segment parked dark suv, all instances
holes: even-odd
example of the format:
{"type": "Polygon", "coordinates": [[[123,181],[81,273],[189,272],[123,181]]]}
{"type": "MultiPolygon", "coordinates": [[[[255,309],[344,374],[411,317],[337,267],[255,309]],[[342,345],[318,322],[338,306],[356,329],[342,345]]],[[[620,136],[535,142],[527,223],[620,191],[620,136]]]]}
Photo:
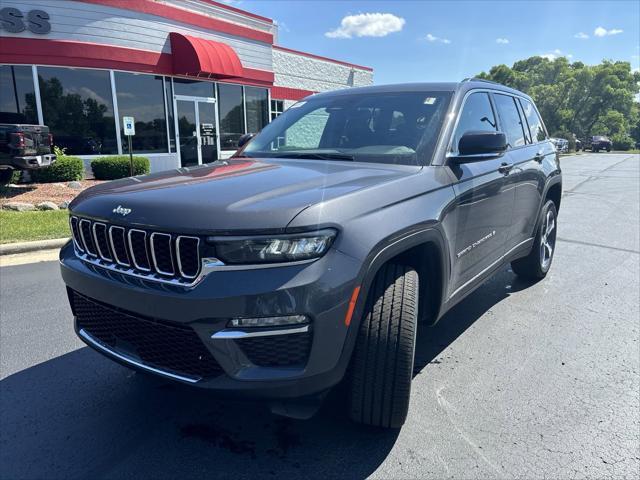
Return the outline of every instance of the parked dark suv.
{"type": "Polygon", "coordinates": [[[124,365],[218,392],[268,399],[274,412],[301,417],[309,416],[329,389],[345,379],[350,415],[357,422],[386,427],[401,427],[408,412],[417,323],[431,324],[509,261],[517,275],[538,280],[549,272],[556,240],[556,219],[562,193],[559,160],[532,100],[520,92],[490,82],[469,80],[458,83],[416,84],[367,87],[313,95],[289,108],[227,161],[111,182],[84,191],[70,206],[73,240],[62,249],[60,259],[78,334],[89,346],[124,365]]]}
{"type": "Polygon", "coordinates": [[[609,153],[612,149],[612,141],[608,137],[604,136],[593,136],[586,142],[583,148],[586,150],[586,148],[590,148],[592,152],[598,152],[601,150],[605,150],[609,153]]]}

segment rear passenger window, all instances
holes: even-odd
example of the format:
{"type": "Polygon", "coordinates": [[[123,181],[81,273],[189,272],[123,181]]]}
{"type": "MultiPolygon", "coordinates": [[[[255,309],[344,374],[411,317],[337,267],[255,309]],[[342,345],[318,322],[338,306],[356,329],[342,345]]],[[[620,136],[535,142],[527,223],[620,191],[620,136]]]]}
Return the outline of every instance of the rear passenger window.
{"type": "Polygon", "coordinates": [[[511,96],[499,94],[495,94],[496,105],[501,121],[502,128],[507,137],[507,141],[511,147],[517,147],[525,145],[524,126],[515,102],[515,98],[511,96]]]}
{"type": "Polygon", "coordinates": [[[479,92],[468,96],[461,112],[456,130],[453,137],[453,141],[451,151],[457,152],[460,138],[468,131],[497,131],[497,125],[493,110],[487,93],[479,92]]]}
{"type": "Polygon", "coordinates": [[[524,99],[520,99],[521,104],[530,130],[533,141],[534,142],[544,141],[546,138],[546,134],[541,120],[537,112],[533,106],[532,103],[524,99]]]}

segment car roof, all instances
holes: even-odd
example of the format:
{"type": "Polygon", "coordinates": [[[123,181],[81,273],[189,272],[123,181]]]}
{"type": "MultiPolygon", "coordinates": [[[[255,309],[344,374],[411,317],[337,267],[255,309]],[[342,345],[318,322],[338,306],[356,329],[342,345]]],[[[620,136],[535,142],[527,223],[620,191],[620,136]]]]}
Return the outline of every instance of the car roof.
{"type": "Polygon", "coordinates": [[[473,78],[469,78],[459,82],[429,82],[377,85],[362,87],[357,87],[318,93],[306,98],[323,98],[346,95],[369,94],[389,93],[443,91],[467,93],[466,91],[474,89],[489,89],[519,95],[530,99],[530,97],[524,93],[498,83],[486,80],[473,78]]]}

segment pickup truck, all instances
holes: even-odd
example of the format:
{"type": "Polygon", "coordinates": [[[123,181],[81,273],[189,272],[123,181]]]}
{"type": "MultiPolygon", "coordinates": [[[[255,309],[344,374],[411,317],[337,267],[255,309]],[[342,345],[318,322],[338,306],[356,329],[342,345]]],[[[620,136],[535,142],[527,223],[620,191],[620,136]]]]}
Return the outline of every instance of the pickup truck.
{"type": "Polygon", "coordinates": [[[104,183],[83,191],[69,204],[72,240],[61,249],[60,265],[79,337],[98,352],[130,368],[226,395],[264,399],[275,413],[304,419],[314,413],[329,390],[344,381],[344,408],[355,422],[386,428],[400,428],[408,413],[417,330],[434,322],[508,263],[516,275],[536,281],[546,276],[553,261],[562,188],[559,157],[530,96],[492,82],[472,79],[457,83],[431,83],[364,87],[317,94],[298,102],[247,142],[246,136],[232,158],[199,167],[178,169],[104,183]]]}
{"type": "Polygon", "coordinates": [[[5,184],[10,180],[14,170],[31,170],[49,166],[56,161],[56,156],[52,153],[53,139],[48,127],[43,125],[0,124],[0,184],[5,184]]]}

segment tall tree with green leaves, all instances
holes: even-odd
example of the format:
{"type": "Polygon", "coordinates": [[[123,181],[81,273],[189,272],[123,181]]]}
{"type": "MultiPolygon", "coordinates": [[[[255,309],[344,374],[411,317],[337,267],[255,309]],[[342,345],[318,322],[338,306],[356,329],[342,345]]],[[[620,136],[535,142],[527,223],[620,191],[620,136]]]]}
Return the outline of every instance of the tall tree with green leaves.
{"type": "Polygon", "coordinates": [[[640,90],[640,72],[632,72],[630,62],[604,60],[598,65],[587,65],[581,62],[570,63],[565,56],[552,60],[538,56],[534,56],[514,63],[512,67],[503,64],[492,67],[488,73],[482,72],[477,77],[497,82],[520,90],[530,95],[534,100],[552,136],[586,138],[593,135],[607,135],[611,137],[615,148],[629,148],[636,142],[640,141],[640,112],[639,105],[635,98],[640,90]]]}

